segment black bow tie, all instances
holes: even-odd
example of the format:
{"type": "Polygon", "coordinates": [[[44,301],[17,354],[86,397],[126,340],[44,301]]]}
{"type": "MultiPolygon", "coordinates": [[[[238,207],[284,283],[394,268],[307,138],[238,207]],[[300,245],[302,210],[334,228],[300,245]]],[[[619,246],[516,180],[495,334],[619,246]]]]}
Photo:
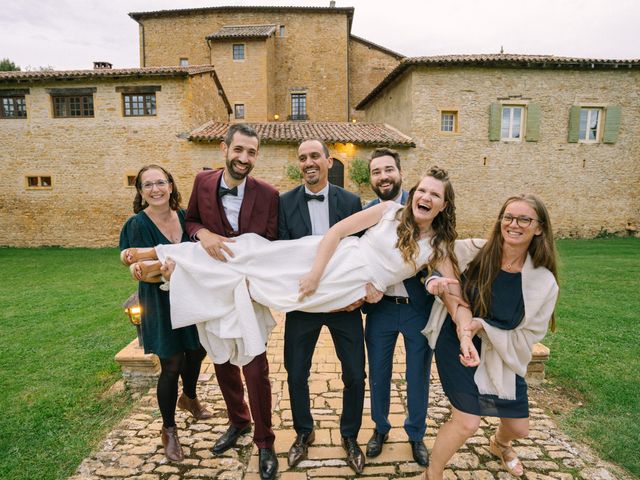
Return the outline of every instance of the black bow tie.
{"type": "Polygon", "coordinates": [[[309,194],[305,192],[304,196],[306,201],[316,200],[322,202],[323,202],[325,198],[326,197],[322,194],[317,195],[309,194]]]}
{"type": "Polygon", "coordinates": [[[228,194],[230,195],[237,196],[238,194],[238,189],[236,185],[232,188],[227,188],[221,185],[220,186],[218,192],[218,198],[222,198],[224,196],[228,194]]]}

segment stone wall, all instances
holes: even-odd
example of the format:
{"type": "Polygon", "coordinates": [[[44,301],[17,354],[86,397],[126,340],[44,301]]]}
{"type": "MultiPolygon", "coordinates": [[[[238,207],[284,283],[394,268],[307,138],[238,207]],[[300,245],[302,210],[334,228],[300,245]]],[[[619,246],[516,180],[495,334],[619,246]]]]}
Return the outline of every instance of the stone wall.
{"type": "Polygon", "coordinates": [[[418,171],[428,164],[437,164],[449,170],[457,192],[458,224],[462,235],[480,235],[485,233],[488,220],[494,218],[504,200],[510,195],[526,192],[538,194],[549,207],[556,233],[561,236],[593,236],[602,231],[625,233],[626,225],[640,225],[640,165],[638,161],[640,121],[640,74],[636,71],[500,69],[491,68],[455,67],[441,68],[422,66],[410,70],[367,107],[367,121],[386,121],[414,138],[418,147],[410,152],[408,162],[410,172],[418,171]],[[490,103],[510,98],[512,103],[537,104],[541,110],[539,141],[488,141],[490,103]],[[569,110],[572,105],[621,106],[622,114],[618,140],[612,144],[567,143],[569,110]],[[440,110],[458,110],[459,132],[454,134],[440,132],[440,110]]]}
{"type": "Polygon", "coordinates": [[[0,163],[4,167],[0,179],[0,245],[17,246],[35,246],[50,245],[98,247],[116,245],[121,225],[131,213],[135,188],[127,186],[127,175],[135,175],[142,164],[159,163],[173,173],[179,185],[191,183],[193,176],[190,166],[190,142],[183,136],[211,116],[225,110],[215,103],[222,103],[211,77],[192,78],[200,93],[192,92],[188,78],[98,80],[69,82],[61,81],[30,84],[30,93],[26,96],[28,119],[0,119],[0,163]],[[52,118],[50,95],[44,90],[53,87],[94,87],[94,118],[52,118]],[[114,90],[118,86],[144,86],[159,85],[162,89],[156,93],[157,115],[144,117],[122,117],[122,94],[114,90]],[[52,187],[44,189],[26,189],[26,175],[52,176],[52,187]],[[193,110],[193,100],[197,100],[198,108],[193,110]],[[206,96],[201,92],[214,92],[206,96]]]}
{"type": "Polygon", "coordinates": [[[355,110],[355,106],[398,65],[399,61],[396,57],[358,39],[351,37],[349,40],[349,91],[350,117],[359,121],[363,120],[365,116],[363,111],[355,110]]]}
{"type": "Polygon", "coordinates": [[[289,12],[283,11],[243,12],[224,11],[183,14],[167,17],[151,17],[142,19],[144,35],[141,39],[145,53],[144,66],[177,65],[180,58],[187,57],[190,64],[214,64],[229,98],[233,104],[234,81],[240,73],[232,73],[230,79],[226,79],[226,70],[221,64],[231,57],[231,43],[247,43],[248,56],[253,46],[265,40],[212,42],[211,56],[206,41],[206,36],[215,32],[225,25],[255,25],[272,24],[285,27],[283,37],[277,28],[272,47],[266,46],[267,53],[273,47],[273,54],[256,57],[258,58],[274,58],[274,64],[267,67],[261,63],[258,68],[247,58],[247,82],[257,73],[273,78],[273,84],[269,86],[269,92],[261,91],[255,95],[263,99],[260,105],[247,104],[247,111],[266,112],[262,118],[251,117],[251,121],[265,121],[273,119],[273,114],[278,114],[283,121],[291,113],[290,96],[291,91],[307,92],[307,111],[310,121],[347,121],[349,112],[348,98],[348,21],[346,14],[339,12],[289,12]],[[270,74],[265,73],[263,68],[274,69],[270,74]],[[228,48],[219,49],[227,44],[228,48]]]}

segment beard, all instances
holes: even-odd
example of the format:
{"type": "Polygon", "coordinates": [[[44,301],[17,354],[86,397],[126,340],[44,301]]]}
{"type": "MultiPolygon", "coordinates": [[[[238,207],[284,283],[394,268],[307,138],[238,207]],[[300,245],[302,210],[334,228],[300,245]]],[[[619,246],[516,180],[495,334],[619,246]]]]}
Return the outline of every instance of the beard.
{"type": "Polygon", "coordinates": [[[401,187],[401,182],[393,182],[390,189],[382,191],[378,185],[372,185],[372,189],[379,199],[382,201],[394,200],[398,195],[400,191],[401,187]]]}
{"type": "Polygon", "coordinates": [[[239,172],[235,170],[234,166],[242,163],[237,160],[230,160],[227,155],[226,162],[226,168],[232,178],[236,180],[242,180],[246,178],[253,169],[253,165],[247,163],[247,171],[239,172]]]}

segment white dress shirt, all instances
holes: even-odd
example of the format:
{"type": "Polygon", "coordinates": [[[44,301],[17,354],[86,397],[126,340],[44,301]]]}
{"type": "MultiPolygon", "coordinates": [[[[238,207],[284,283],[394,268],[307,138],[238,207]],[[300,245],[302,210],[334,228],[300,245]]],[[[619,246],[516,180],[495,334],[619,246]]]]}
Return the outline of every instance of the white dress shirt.
{"type": "MultiPolygon", "coordinates": [[[[234,231],[239,231],[239,215],[244,195],[246,184],[246,178],[237,187],[238,192],[237,196],[229,194],[224,195],[221,199],[221,202],[225,212],[226,217],[234,231]]],[[[221,177],[221,187],[229,188],[224,179],[224,174],[221,177]]]]}
{"type": "Polygon", "coordinates": [[[312,200],[307,201],[308,208],[312,227],[312,235],[323,235],[330,229],[329,214],[329,204],[328,200],[329,188],[329,183],[323,189],[316,193],[312,192],[305,186],[305,193],[312,195],[324,195],[324,201],[312,200]]]}

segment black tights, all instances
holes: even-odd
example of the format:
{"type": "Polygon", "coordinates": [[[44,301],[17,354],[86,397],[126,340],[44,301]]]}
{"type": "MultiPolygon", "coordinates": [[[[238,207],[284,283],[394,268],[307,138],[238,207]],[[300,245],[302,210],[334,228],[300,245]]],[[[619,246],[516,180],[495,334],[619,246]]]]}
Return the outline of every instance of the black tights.
{"type": "Polygon", "coordinates": [[[183,393],[192,399],[196,397],[196,386],[202,362],[206,355],[205,348],[201,347],[196,350],[188,350],[177,354],[167,358],[160,358],[161,368],[161,373],[157,385],[157,400],[163,420],[164,427],[171,427],[175,426],[175,413],[178,394],[178,378],[182,376],[183,388],[183,393]]]}

